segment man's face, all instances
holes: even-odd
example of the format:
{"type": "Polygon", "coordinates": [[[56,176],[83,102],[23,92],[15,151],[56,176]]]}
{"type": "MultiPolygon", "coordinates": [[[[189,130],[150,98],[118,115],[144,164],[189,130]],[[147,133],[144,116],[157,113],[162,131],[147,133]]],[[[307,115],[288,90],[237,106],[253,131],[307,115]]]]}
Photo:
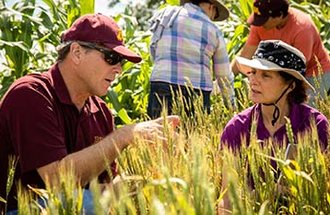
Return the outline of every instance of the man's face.
{"type": "Polygon", "coordinates": [[[269,17],[267,21],[262,26],[264,29],[269,30],[275,28],[281,23],[282,17],[282,16],[280,17],[269,17]]]}
{"type": "Polygon", "coordinates": [[[85,51],[82,55],[82,59],[78,75],[82,85],[82,89],[86,91],[89,95],[93,95],[102,96],[106,95],[108,89],[116,77],[116,76],[121,74],[122,70],[121,65],[122,57],[113,51],[110,50],[103,47],[96,46],[95,48],[82,45],[81,46],[85,51]]]}

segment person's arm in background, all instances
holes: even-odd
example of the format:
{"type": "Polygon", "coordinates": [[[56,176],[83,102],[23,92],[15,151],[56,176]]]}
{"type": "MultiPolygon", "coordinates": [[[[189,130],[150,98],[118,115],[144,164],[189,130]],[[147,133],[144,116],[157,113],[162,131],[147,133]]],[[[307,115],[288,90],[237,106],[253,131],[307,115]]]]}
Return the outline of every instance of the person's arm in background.
{"type": "Polygon", "coordinates": [[[225,98],[229,98],[232,105],[235,107],[235,103],[234,82],[234,75],[230,70],[230,64],[225,42],[223,37],[219,35],[219,42],[215,52],[213,56],[213,70],[220,89],[220,91],[225,102],[228,100],[225,98]]]}
{"type": "MultiPolygon", "coordinates": [[[[252,58],[253,55],[257,48],[259,43],[261,40],[258,33],[257,27],[253,26],[250,27],[250,31],[248,37],[248,38],[245,44],[242,48],[237,55],[238,56],[244,57],[249,59],[252,58]]],[[[237,66],[235,58],[234,58],[231,63],[231,69],[234,74],[234,75],[238,75],[240,71],[239,70],[237,66]]]]}
{"type": "MultiPolygon", "coordinates": [[[[257,48],[257,46],[256,46],[245,44],[241,50],[238,54],[238,56],[244,57],[250,59],[251,59],[253,55],[257,48]]],[[[231,69],[234,74],[234,75],[238,75],[240,72],[236,63],[236,62],[235,58],[234,58],[231,63],[231,69]]]]}
{"type": "Polygon", "coordinates": [[[314,43],[316,39],[314,38],[317,36],[319,36],[317,32],[316,27],[312,27],[312,25],[310,29],[305,29],[304,31],[299,31],[296,35],[293,44],[290,44],[294,47],[301,51],[304,55],[306,59],[306,62],[307,68],[310,61],[314,56],[313,49],[314,43]],[[308,30],[309,33],[306,33],[306,30],[308,30]]]}

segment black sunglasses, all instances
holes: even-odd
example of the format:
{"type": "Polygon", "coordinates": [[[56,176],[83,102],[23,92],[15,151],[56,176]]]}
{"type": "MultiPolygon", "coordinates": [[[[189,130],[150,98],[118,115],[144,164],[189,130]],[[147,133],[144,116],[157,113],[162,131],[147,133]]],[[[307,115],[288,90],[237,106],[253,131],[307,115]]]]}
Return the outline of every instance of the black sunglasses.
{"type": "Polygon", "coordinates": [[[123,64],[124,60],[123,56],[114,51],[110,51],[100,47],[96,46],[95,44],[79,43],[82,47],[88,48],[90,49],[94,49],[104,54],[104,59],[107,63],[111,65],[115,65],[119,63],[123,64]]]}

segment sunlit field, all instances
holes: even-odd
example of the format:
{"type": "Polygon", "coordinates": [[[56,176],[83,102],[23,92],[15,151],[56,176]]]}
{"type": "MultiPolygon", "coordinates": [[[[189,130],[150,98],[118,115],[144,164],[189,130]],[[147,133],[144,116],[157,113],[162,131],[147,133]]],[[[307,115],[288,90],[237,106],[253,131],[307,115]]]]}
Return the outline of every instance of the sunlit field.
{"type": "MultiPolygon", "coordinates": [[[[213,95],[212,113],[208,115],[198,108],[201,101],[196,99],[194,103],[196,114],[189,118],[183,111],[183,98],[176,98],[177,103],[174,108],[175,113],[180,115],[182,120],[180,127],[174,131],[168,126],[165,132],[168,138],[168,142],[145,142],[141,140],[136,144],[127,148],[117,160],[120,170],[120,174],[111,185],[101,186],[95,181],[90,184],[95,206],[95,214],[216,214],[218,204],[226,191],[233,205],[232,214],[330,214],[330,180],[329,153],[321,153],[315,130],[299,138],[297,146],[298,156],[292,160],[285,160],[285,148],[278,147],[271,144],[261,144],[253,137],[248,147],[243,147],[240,153],[234,153],[225,148],[220,149],[219,140],[223,127],[236,111],[231,107],[225,107],[222,98],[218,95],[213,95]],[[228,187],[221,192],[222,175],[229,179],[228,187]],[[271,161],[276,162],[278,170],[271,165],[271,161]],[[254,188],[250,187],[253,180],[254,188]]],[[[61,186],[56,188],[48,186],[46,190],[39,190],[31,188],[27,191],[21,189],[19,196],[19,208],[20,214],[78,214],[82,212],[82,189],[74,183],[72,171],[63,171],[61,173],[61,186]],[[34,200],[36,195],[40,198],[46,200],[44,209],[34,200]]],[[[318,100],[319,109],[329,117],[329,100],[318,100]]],[[[247,100],[241,100],[240,104],[250,104],[247,100]]],[[[251,136],[255,136],[252,125],[251,136]]],[[[247,92],[239,90],[242,94],[247,92]]]]}
{"type": "MultiPolygon", "coordinates": [[[[235,78],[236,107],[231,107],[228,97],[222,98],[223,92],[214,91],[211,98],[211,113],[207,114],[200,107],[201,99],[194,99],[195,115],[189,116],[183,111],[186,105],[181,96],[175,97],[174,113],[181,117],[181,125],[174,131],[165,121],[167,142],[158,141],[148,142],[141,140],[125,149],[116,161],[120,173],[111,184],[98,184],[96,179],[88,185],[93,194],[94,214],[98,215],[113,214],[125,215],[136,214],[179,214],[200,215],[217,214],[219,202],[228,194],[232,206],[231,213],[236,215],[301,214],[330,215],[330,157],[329,150],[321,153],[315,128],[309,133],[299,136],[297,145],[292,146],[297,150],[297,155],[292,159],[286,159],[285,153],[286,149],[269,143],[260,143],[255,137],[254,124],[251,129],[251,143],[247,146],[243,146],[240,153],[235,153],[224,147],[220,147],[220,136],[225,125],[235,114],[252,105],[248,97],[248,86],[244,77],[238,74],[235,78]],[[223,177],[228,179],[228,185],[221,190],[223,177]]],[[[0,40],[1,69],[0,74],[0,99],[4,95],[13,81],[29,73],[47,71],[56,60],[57,54],[54,48],[60,44],[59,36],[77,18],[84,13],[93,13],[94,1],[90,0],[43,0],[37,1],[21,0],[10,6],[2,7],[7,1],[0,2],[1,13],[0,20],[1,25],[0,40]]],[[[123,63],[123,72],[113,83],[107,95],[103,98],[115,116],[115,122],[118,127],[137,122],[147,120],[146,111],[149,89],[149,78],[153,67],[153,63],[149,52],[150,32],[140,29],[147,29],[149,17],[143,14],[141,20],[131,14],[132,9],[114,17],[122,27],[126,45],[142,56],[143,60],[140,64],[123,63]]],[[[34,215],[38,214],[61,215],[84,214],[82,206],[83,191],[73,173],[74,168],[60,170],[60,186],[54,187],[47,183],[46,189],[26,188],[19,186],[18,207],[20,215],[34,215]]],[[[223,0],[231,13],[229,19],[218,24],[224,36],[230,61],[234,58],[246,41],[249,30],[246,20],[252,11],[252,0],[223,0]]],[[[290,5],[310,14],[320,34],[326,49],[330,51],[330,2],[322,0],[293,0],[290,5]]],[[[330,120],[330,97],[323,99],[317,97],[315,107],[330,120]]],[[[7,187],[7,194],[14,184],[12,179],[18,158],[10,157],[7,187]]],[[[289,140],[293,137],[290,132],[290,121],[287,124],[289,140]]],[[[170,4],[178,4],[179,0],[166,0],[170,4]]],[[[0,201],[6,202],[7,196],[1,196],[0,201]]],[[[164,120],[167,113],[164,109],[164,120]]],[[[149,11],[150,15],[155,11],[149,11]]]]}

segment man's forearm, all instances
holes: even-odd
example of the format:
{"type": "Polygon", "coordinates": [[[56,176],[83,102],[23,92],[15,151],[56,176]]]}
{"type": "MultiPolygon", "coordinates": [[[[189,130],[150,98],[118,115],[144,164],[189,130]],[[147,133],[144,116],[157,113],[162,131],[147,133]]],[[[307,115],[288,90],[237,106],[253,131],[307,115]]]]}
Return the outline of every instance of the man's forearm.
{"type": "Polygon", "coordinates": [[[132,131],[134,125],[130,125],[114,131],[110,134],[97,143],[84,149],[74,153],[68,155],[61,160],[52,163],[37,169],[43,180],[51,180],[50,183],[54,185],[58,183],[58,174],[61,169],[68,169],[72,166],[74,169],[75,176],[80,184],[84,185],[90,182],[94,178],[96,177],[106,169],[108,165],[116,159],[121,151],[129,144],[133,141],[133,136],[132,131]]]}
{"type": "Polygon", "coordinates": [[[48,178],[50,183],[56,185],[58,182],[59,171],[64,168],[66,169],[72,167],[74,168],[76,181],[83,185],[89,183],[92,179],[96,177],[107,168],[108,164],[112,163],[118,156],[120,152],[130,144],[133,143],[135,138],[141,138],[147,141],[154,141],[157,139],[162,141],[166,141],[164,130],[164,123],[166,123],[173,128],[177,127],[180,122],[179,116],[167,116],[165,119],[161,117],[157,119],[126,126],[114,131],[97,143],[79,151],[68,155],[62,159],[51,163],[37,169],[40,175],[45,182],[48,178]]]}

